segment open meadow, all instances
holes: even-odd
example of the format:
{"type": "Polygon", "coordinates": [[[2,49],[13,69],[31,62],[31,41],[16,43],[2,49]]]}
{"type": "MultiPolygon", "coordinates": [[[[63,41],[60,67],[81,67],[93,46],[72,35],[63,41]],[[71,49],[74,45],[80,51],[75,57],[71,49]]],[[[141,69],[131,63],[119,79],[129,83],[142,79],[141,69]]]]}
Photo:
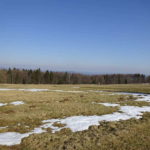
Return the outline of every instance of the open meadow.
{"type": "Polygon", "coordinates": [[[44,0],[0,0],[0,150],[150,150],[150,47],[150,0],[44,0]]]}
{"type": "Polygon", "coordinates": [[[101,85],[91,85],[87,84],[65,85],[50,85],[44,84],[40,85],[30,84],[0,84],[0,150],[149,150],[150,148],[150,84],[135,84],[101,85]]]}

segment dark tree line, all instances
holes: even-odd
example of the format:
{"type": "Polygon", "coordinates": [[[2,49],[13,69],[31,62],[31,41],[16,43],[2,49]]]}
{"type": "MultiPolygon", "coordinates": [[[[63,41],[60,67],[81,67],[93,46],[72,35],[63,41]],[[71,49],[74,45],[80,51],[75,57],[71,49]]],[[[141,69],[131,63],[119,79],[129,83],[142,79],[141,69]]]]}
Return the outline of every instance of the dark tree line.
{"type": "Polygon", "coordinates": [[[19,69],[13,68],[15,69],[8,68],[10,69],[1,69],[0,72],[0,83],[20,84],[119,84],[138,83],[150,83],[150,76],[146,76],[142,74],[113,74],[95,75],[88,75],[76,73],[61,72],[45,71],[45,72],[40,70],[40,69],[33,70],[21,69],[23,70],[19,69]]]}

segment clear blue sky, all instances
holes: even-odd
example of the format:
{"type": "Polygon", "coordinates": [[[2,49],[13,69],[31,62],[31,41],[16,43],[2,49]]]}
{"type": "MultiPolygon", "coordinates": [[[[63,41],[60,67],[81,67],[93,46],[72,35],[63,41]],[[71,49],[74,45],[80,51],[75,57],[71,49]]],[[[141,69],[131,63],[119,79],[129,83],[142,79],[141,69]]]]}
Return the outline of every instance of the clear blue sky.
{"type": "Polygon", "coordinates": [[[150,0],[0,0],[0,67],[6,67],[37,68],[62,71],[73,71],[87,73],[141,73],[150,74],[150,0]]]}

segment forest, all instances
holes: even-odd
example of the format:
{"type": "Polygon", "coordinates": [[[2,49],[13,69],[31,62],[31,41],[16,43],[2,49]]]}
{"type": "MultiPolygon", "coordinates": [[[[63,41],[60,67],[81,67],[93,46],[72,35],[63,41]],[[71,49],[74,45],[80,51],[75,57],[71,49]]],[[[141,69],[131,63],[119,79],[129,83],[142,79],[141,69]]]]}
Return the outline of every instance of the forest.
{"type": "Polygon", "coordinates": [[[150,76],[147,76],[143,74],[102,74],[92,75],[76,73],[64,72],[45,71],[41,71],[40,67],[39,69],[32,70],[30,69],[22,69],[10,68],[8,69],[0,69],[0,83],[17,84],[121,84],[140,83],[150,83],[150,76]]]}

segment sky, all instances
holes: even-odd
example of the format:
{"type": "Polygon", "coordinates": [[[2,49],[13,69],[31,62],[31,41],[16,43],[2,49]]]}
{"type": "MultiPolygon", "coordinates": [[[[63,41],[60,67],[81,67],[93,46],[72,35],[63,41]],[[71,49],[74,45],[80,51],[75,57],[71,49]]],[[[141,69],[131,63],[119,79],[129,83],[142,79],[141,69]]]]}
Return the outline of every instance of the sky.
{"type": "Polygon", "coordinates": [[[63,71],[69,71],[94,74],[97,73],[103,74],[104,73],[139,73],[150,74],[150,0],[0,0],[0,67],[3,68],[7,67],[28,68],[40,68],[44,70],[63,71]]]}

